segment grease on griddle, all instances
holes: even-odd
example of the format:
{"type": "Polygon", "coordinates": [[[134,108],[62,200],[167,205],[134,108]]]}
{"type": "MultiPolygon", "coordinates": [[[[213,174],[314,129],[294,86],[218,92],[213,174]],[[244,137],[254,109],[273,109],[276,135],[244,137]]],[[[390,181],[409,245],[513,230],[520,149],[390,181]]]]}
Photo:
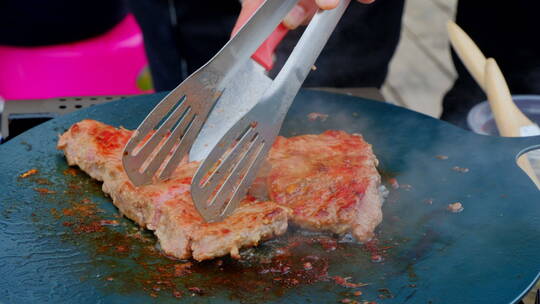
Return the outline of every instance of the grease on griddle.
{"type": "Polygon", "coordinates": [[[433,198],[428,198],[422,201],[425,203],[431,205],[433,204],[434,200],[433,198]]]}
{"type": "Polygon", "coordinates": [[[470,171],[468,170],[470,169],[457,166],[455,166],[451,169],[453,170],[461,173],[466,173],[470,171]]]}
{"type": "Polygon", "coordinates": [[[448,210],[453,213],[458,213],[464,210],[464,208],[461,202],[453,202],[455,203],[448,204],[447,209],[448,210]]]}
{"type": "Polygon", "coordinates": [[[413,189],[412,185],[408,184],[401,184],[399,188],[404,190],[407,191],[411,191],[413,189]]]}
{"type": "Polygon", "coordinates": [[[349,281],[353,278],[350,277],[334,276],[333,275],[332,280],[337,284],[343,287],[350,288],[354,288],[363,287],[368,285],[370,284],[364,283],[354,283],[349,281]]]}
{"type": "Polygon", "coordinates": [[[62,213],[66,216],[74,216],[80,218],[85,218],[93,216],[95,216],[98,211],[97,205],[89,199],[85,198],[75,203],[69,208],[63,208],[62,213]]]}
{"type": "MultiPolygon", "coordinates": [[[[407,273],[408,277],[411,282],[416,282],[418,279],[418,277],[414,268],[414,264],[408,264],[406,268],[407,273]]],[[[413,288],[417,286],[414,284],[413,284],[408,285],[413,288]]]]}
{"type": "MultiPolygon", "coordinates": [[[[46,178],[42,177],[43,173],[42,170],[36,168],[32,168],[23,173],[18,176],[20,182],[26,181],[24,182],[30,182],[39,185],[38,187],[34,187],[33,190],[40,194],[44,195],[51,194],[55,194],[58,192],[52,189],[53,183],[46,178]],[[50,187],[43,187],[48,186],[50,187]]],[[[25,185],[24,187],[29,187],[25,185]]]]}
{"type": "Polygon", "coordinates": [[[63,171],[63,174],[66,175],[77,176],[77,175],[79,171],[74,168],[71,168],[71,167],[63,171]]]}
{"type": "Polygon", "coordinates": [[[27,151],[31,151],[32,149],[32,145],[26,142],[27,141],[23,141],[22,140],[21,145],[25,146],[25,150],[27,151]]]}
{"type": "Polygon", "coordinates": [[[307,115],[308,120],[310,121],[314,121],[319,120],[322,122],[326,121],[329,115],[321,113],[313,112],[307,115]]]}
{"type": "Polygon", "coordinates": [[[381,288],[377,290],[380,292],[379,297],[379,298],[383,299],[392,298],[394,297],[392,293],[389,289],[385,288],[381,288]]]}
{"type": "Polygon", "coordinates": [[[374,239],[364,244],[364,249],[371,254],[371,262],[376,263],[380,263],[384,261],[384,255],[388,254],[387,253],[387,250],[391,249],[394,246],[386,246],[382,247],[379,245],[379,241],[376,239],[374,239]]]}
{"type": "Polygon", "coordinates": [[[33,181],[37,184],[40,185],[46,185],[51,186],[52,184],[48,179],[42,178],[37,178],[33,181]]]}
{"type": "Polygon", "coordinates": [[[392,189],[399,189],[400,186],[396,178],[394,177],[390,178],[387,181],[392,189]]]}
{"type": "Polygon", "coordinates": [[[62,214],[64,218],[69,220],[62,223],[66,227],[70,227],[75,234],[82,234],[104,232],[105,230],[104,226],[105,226],[108,220],[99,220],[98,213],[104,212],[98,208],[96,203],[92,202],[87,197],[81,200],[73,202],[70,208],[62,208],[62,214]]]}
{"type": "MultiPolygon", "coordinates": [[[[103,282],[103,288],[119,293],[130,293],[142,290],[151,298],[168,297],[181,298],[185,296],[212,296],[226,289],[231,299],[246,302],[258,302],[274,299],[283,295],[292,288],[324,282],[347,288],[359,288],[365,285],[351,279],[329,274],[329,268],[342,260],[341,247],[360,246],[351,242],[345,243],[337,242],[335,237],[331,235],[302,233],[294,231],[274,240],[262,243],[258,248],[252,248],[241,251],[241,260],[235,260],[228,257],[198,263],[166,257],[156,246],[156,238],[151,232],[137,227],[130,221],[126,219],[119,220],[117,214],[113,215],[100,209],[98,204],[87,198],[103,196],[100,185],[74,169],[63,171],[65,190],[57,189],[62,196],[51,196],[47,201],[58,203],[50,209],[50,213],[58,221],[58,226],[72,232],[61,236],[66,241],[71,242],[81,250],[87,251],[94,266],[87,269],[86,278],[98,275],[103,282]]],[[[377,245],[375,251],[384,256],[386,250],[377,245]]]]}
{"type": "Polygon", "coordinates": [[[30,176],[38,173],[39,171],[37,169],[33,168],[34,169],[31,169],[19,175],[20,178],[26,178],[30,176]]]}
{"type": "Polygon", "coordinates": [[[333,251],[337,249],[337,240],[336,240],[332,238],[320,238],[318,241],[321,246],[327,251],[333,251]]]}
{"type": "Polygon", "coordinates": [[[118,226],[119,224],[117,220],[101,220],[100,223],[100,225],[105,226],[118,226]]]}
{"type": "Polygon", "coordinates": [[[40,194],[44,195],[49,194],[55,194],[56,192],[56,191],[48,189],[49,188],[34,188],[34,190],[40,194]]]}

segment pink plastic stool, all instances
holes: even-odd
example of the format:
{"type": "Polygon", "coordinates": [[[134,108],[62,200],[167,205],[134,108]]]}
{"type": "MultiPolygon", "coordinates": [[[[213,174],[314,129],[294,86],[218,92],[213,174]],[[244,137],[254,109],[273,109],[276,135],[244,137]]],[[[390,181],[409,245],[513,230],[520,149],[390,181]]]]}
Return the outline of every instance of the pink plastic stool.
{"type": "Polygon", "coordinates": [[[73,43],[40,47],[14,47],[0,46],[0,96],[7,100],[26,99],[41,99],[74,96],[125,95],[146,93],[137,87],[137,78],[143,69],[147,65],[147,61],[143,46],[143,38],[139,28],[133,16],[129,15],[112,29],[103,35],[73,43]]]}

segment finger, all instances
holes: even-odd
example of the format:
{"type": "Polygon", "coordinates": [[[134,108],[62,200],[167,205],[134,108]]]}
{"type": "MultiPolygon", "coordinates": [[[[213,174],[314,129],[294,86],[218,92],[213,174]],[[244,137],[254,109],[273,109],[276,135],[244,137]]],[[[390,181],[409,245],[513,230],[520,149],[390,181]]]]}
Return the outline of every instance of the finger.
{"type": "Polygon", "coordinates": [[[312,0],[302,0],[297,4],[293,8],[287,15],[283,21],[283,23],[286,27],[290,29],[294,29],[301,25],[307,20],[312,17],[318,8],[317,4],[312,0]]]}
{"type": "MultiPolygon", "coordinates": [[[[324,10],[327,10],[335,8],[339,4],[339,0],[315,0],[316,3],[318,7],[324,10]]],[[[362,0],[364,1],[366,0],[362,0]]]]}
{"type": "Polygon", "coordinates": [[[265,0],[246,0],[242,1],[242,6],[241,11],[234,27],[233,28],[232,32],[231,37],[235,35],[238,31],[247,21],[254,13],[264,1],[265,0]]]}

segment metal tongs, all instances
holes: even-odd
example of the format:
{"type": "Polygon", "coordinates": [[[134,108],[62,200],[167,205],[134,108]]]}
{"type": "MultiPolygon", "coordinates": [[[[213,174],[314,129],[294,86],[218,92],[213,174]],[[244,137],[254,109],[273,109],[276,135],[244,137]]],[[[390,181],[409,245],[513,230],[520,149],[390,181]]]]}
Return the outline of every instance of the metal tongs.
{"type": "Polygon", "coordinates": [[[220,137],[219,132],[229,127],[256,103],[271,81],[250,58],[261,44],[275,29],[298,0],[267,0],[228,43],[211,59],[203,66],[191,75],[160,101],[139,126],[126,145],[122,159],[125,171],[134,185],[138,186],[152,182],[155,176],[159,179],[167,179],[190,150],[197,150],[196,154],[190,153],[191,160],[202,160],[220,137]],[[193,144],[199,133],[215,139],[209,139],[193,144]],[[208,115],[218,100],[218,104],[214,112],[220,112],[220,115],[208,115]],[[222,124],[231,121],[229,126],[222,124]]]}
{"type": "Polygon", "coordinates": [[[221,51],[204,66],[193,74],[162,100],[139,127],[126,146],[123,161],[126,172],[135,185],[148,183],[157,172],[161,179],[168,178],[189,150],[191,160],[204,160],[192,180],[191,191],[194,204],[205,221],[218,221],[229,215],[236,207],[247,191],[279,131],[289,107],[350,1],[341,0],[337,8],[326,11],[318,11],[306,29],[287,61],[274,80],[256,71],[249,58],[266,37],[271,33],[298,0],[267,0],[221,51]]]}
{"type": "Polygon", "coordinates": [[[239,120],[221,139],[208,155],[194,176],[191,187],[192,196],[196,207],[204,218],[209,221],[222,219],[232,212],[244,196],[279,132],[284,119],[293,100],[346,8],[349,0],[341,0],[339,6],[333,10],[317,12],[305,31],[285,64],[271,85],[257,105],[239,120]]]}

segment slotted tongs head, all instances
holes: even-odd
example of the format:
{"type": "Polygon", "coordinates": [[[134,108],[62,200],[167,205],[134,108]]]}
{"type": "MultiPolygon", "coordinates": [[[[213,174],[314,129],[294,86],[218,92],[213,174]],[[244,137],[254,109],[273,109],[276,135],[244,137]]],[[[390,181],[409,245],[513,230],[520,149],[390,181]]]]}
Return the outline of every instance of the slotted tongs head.
{"type": "Polygon", "coordinates": [[[261,165],[277,136],[284,119],[293,100],[346,8],[351,0],[341,0],[337,8],[325,11],[318,11],[304,32],[287,61],[258,104],[246,114],[220,139],[203,162],[194,176],[191,186],[191,190],[193,201],[197,209],[206,221],[219,221],[231,214],[242,200],[255,177],[261,165]]]}
{"type": "MultiPolygon", "coordinates": [[[[264,90],[240,90],[254,83],[240,83],[246,77],[239,77],[239,73],[246,70],[252,55],[268,36],[274,31],[281,21],[298,0],[267,0],[255,13],[229,42],[206,64],[191,75],[165,97],[160,102],[141,123],[128,142],[125,147],[122,159],[125,171],[133,184],[137,186],[151,182],[155,176],[159,179],[167,179],[174,171],[182,159],[187,155],[216,102],[235,104],[229,99],[241,96],[241,100],[247,100],[251,96],[244,96],[252,92],[258,93],[264,90]]],[[[214,146],[212,142],[206,144],[208,151],[198,151],[197,155],[204,155],[214,146]]],[[[253,98],[258,100],[257,93],[253,98]]],[[[228,109],[233,112],[237,109],[228,109]]]]}

